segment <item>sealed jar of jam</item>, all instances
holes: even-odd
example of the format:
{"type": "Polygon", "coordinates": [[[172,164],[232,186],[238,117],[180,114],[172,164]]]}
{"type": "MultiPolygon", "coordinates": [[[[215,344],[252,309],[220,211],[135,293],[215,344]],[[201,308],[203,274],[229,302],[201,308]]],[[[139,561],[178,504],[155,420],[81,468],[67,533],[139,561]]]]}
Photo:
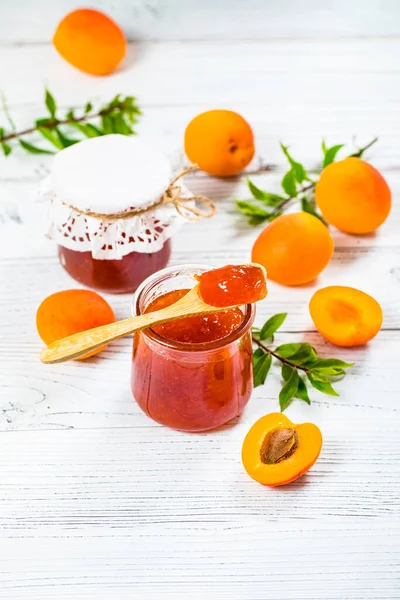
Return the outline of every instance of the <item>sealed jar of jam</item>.
{"type": "MultiPolygon", "coordinates": [[[[134,335],[131,385],[134,398],[145,413],[159,423],[177,429],[190,432],[206,431],[222,425],[240,414],[249,400],[253,386],[251,328],[255,314],[254,305],[249,304],[242,307],[208,315],[185,318],[160,325],[134,335]]],[[[144,281],[135,295],[133,313],[138,315],[168,306],[180,298],[197,283],[194,276],[209,270],[203,266],[188,265],[168,268],[144,281]]]]}
{"type": "Polygon", "coordinates": [[[42,193],[50,202],[50,224],[48,236],[57,242],[60,263],[74,279],[89,287],[111,293],[126,293],[135,291],[142,281],[167,265],[171,250],[171,238],[180,228],[186,220],[185,207],[178,202],[189,195],[181,179],[178,186],[173,179],[172,168],[167,156],[143,142],[140,138],[120,135],[107,135],[85,140],[61,151],[55,156],[51,173],[42,184],[42,193]]]}

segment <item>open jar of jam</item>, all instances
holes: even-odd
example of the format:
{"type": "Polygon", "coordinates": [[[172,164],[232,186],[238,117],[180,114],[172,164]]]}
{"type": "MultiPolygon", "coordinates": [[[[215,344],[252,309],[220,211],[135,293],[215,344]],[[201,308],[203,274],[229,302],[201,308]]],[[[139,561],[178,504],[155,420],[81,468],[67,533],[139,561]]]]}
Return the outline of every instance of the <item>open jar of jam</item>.
{"type": "MultiPolygon", "coordinates": [[[[190,432],[201,432],[221,426],[240,414],[249,400],[253,386],[251,328],[255,315],[254,305],[249,304],[244,306],[217,313],[180,319],[146,330],[134,335],[131,387],[134,398],[145,413],[159,423],[177,429],[190,432]]],[[[203,266],[188,265],[168,268],[142,282],[135,296],[132,312],[137,315],[163,308],[177,301],[197,283],[194,277],[210,269],[203,266]]]]}
{"type": "Polygon", "coordinates": [[[173,180],[171,165],[167,157],[138,138],[119,135],[107,135],[82,141],[61,151],[55,156],[51,173],[42,186],[42,194],[50,200],[50,225],[48,236],[57,242],[60,263],[74,279],[91,288],[112,293],[126,293],[134,291],[145,278],[168,265],[171,249],[171,238],[186,221],[184,211],[168,200],[188,196],[188,192],[181,180],[178,187],[173,180]]]}

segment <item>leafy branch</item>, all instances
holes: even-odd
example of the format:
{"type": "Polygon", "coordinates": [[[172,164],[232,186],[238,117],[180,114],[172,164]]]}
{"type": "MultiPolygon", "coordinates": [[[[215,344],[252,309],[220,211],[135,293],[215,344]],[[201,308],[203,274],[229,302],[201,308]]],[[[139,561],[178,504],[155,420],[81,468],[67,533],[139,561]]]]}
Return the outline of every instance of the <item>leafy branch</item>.
{"type": "Polygon", "coordinates": [[[282,365],[281,370],[283,385],[279,395],[280,408],[283,412],[296,397],[310,405],[307,384],[327,395],[335,396],[339,395],[330,382],[345,375],[345,370],[355,363],[348,363],[339,359],[333,358],[324,359],[319,357],[315,348],[308,343],[289,343],[281,345],[273,350],[266,345],[273,342],[275,332],[279,329],[286,319],[287,313],[279,313],[268,319],[261,329],[253,328],[252,335],[253,343],[257,347],[253,354],[253,366],[254,388],[264,384],[274,359],[278,360],[282,365]]]}
{"type": "MultiPolygon", "coordinates": [[[[258,225],[266,221],[269,222],[281,215],[285,208],[295,200],[299,200],[303,211],[310,213],[324,222],[322,216],[317,212],[314,197],[315,188],[317,181],[311,178],[303,165],[295,160],[289,152],[288,147],[280,143],[281,148],[290,165],[289,169],[282,178],[281,184],[284,194],[277,194],[261,190],[250,179],[246,180],[253,199],[252,201],[244,200],[236,200],[237,208],[249,218],[249,225],[258,225]]],[[[337,144],[328,148],[323,140],[321,148],[323,153],[322,169],[334,161],[339,151],[343,148],[345,144],[337,144]]],[[[361,157],[371,146],[377,142],[378,138],[374,139],[348,156],[353,157],[361,157]]]]}
{"type": "Polygon", "coordinates": [[[53,154],[54,150],[32,144],[24,138],[33,134],[39,134],[57,150],[63,149],[80,141],[84,138],[96,137],[112,133],[117,133],[125,135],[131,135],[135,134],[133,127],[136,123],[141,112],[137,105],[135,97],[117,95],[108,103],[95,109],[90,101],[79,112],[70,108],[64,115],[60,116],[56,101],[50,92],[45,90],[45,104],[48,115],[35,120],[34,125],[24,130],[17,131],[9,112],[3,95],[2,98],[3,111],[8,122],[10,130],[6,131],[4,127],[0,127],[0,145],[5,157],[12,153],[14,140],[27,152],[35,154],[53,154]],[[72,130],[80,132],[79,138],[71,137],[72,130]]]}

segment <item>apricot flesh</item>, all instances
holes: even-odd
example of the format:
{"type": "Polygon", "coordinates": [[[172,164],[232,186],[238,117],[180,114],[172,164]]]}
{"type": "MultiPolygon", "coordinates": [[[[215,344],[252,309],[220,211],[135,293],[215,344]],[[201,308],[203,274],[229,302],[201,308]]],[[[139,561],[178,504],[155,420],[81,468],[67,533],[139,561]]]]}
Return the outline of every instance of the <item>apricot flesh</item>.
{"type": "Polygon", "coordinates": [[[283,413],[271,413],[261,418],[251,427],[244,440],[242,450],[242,461],[245,469],[251,478],[264,485],[274,487],[284,485],[297,479],[311,468],[319,456],[322,446],[322,435],[320,429],[312,423],[294,424],[283,413]]]}
{"type": "Polygon", "coordinates": [[[329,286],[316,291],[309,304],[310,315],[319,333],[328,341],[338,346],[351,347],[365,344],[377,335],[381,327],[383,319],[382,308],[374,298],[362,291],[351,287],[343,286],[329,286]]]}

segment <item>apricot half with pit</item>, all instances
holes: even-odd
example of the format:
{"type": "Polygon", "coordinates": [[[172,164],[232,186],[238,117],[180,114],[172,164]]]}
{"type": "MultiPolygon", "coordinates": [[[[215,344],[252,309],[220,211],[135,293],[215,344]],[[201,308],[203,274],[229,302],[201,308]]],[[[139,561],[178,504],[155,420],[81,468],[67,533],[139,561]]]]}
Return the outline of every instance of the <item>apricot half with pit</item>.
{"type": "Polygon", "coordinates": [[[258,420],[251,428],[247,434],[242,446],[242,461],[245,469],[251,478],[266,486],[280,486],[292,482],[308,471],[316,461],[320,453],[322,445],[322,435],[320,429],[312,423],[294,424],[284,415],[280,413],[271,413],[258,420]]]}

